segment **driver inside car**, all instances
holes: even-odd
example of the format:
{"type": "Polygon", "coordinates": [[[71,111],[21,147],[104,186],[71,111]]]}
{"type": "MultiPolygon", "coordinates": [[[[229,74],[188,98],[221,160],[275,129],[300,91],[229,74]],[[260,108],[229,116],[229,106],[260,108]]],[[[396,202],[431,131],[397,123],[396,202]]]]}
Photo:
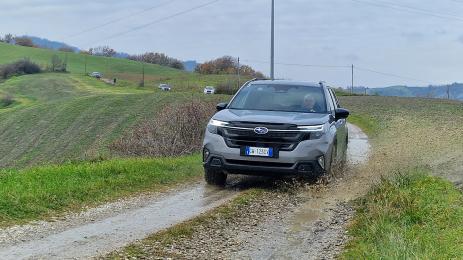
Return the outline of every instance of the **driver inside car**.
{"type": "Polygon", "coordinates": [[[307,112],[311,112],[313,113],[317,112],[316,109],[316,102],[313,96],[309,94],[305,96],[303,100],[303,107],[307,112]]]}

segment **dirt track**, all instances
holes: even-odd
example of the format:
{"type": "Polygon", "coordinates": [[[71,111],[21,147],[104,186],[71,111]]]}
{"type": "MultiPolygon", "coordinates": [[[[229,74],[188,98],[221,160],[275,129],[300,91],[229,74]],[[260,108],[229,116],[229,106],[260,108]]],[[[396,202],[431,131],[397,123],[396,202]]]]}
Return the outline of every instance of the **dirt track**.
{"type": "MultiPolygon", "coordinates": [[[[192,241],[184,248],[180,243],[176,248],[185,250],[180,254],[186,257],[241,258],[297,258],[311,256],[320,259],[322,252],[324,257],[333,256],[338,252],[345,238],[344,225],[353,213],[347,202],[359,194],[358,186],[362,184],[361,176],[354,176],[356,164],[365,160],[369,147],[366,137],[356,126],[350,126],[349,160],[354,163],[349,166],[348,172],[338,177],[328,185],[309,185],[302,193],[295,195],[284,195],[273,193],[263,202],[251,207],[245,218],[236,220],[236,225],[217,226],[219,238],[214,237],[214,228],[205,229],[203,234],[196,234],[213,239],[216,243],[209,243],[210,248],[198,251],[196,247],[201,246],[192,241]],[[228,246],[222,250],[213,247],[224,243],[228,246]],[[265,217],[263,222],[260,217],[265,217]]],[[[152,194],[119,201],[77,214],[73,214],[53,222],[38,222],[28,225],[9,228],[0,231],[0,259],[51,258],[59,259],[70,258],[87,258],[105,254],[168,227],[191,218],[226,202],[238,194],[238,190],[259,186],[268,181],[261,178],[233,178],[227,189],[219,190],[208,187],[200,183],[166,194],[152,194]]]]}
{"type": "MultiPolygon", "coordinates": [[[[258,187],[264,189],[264,194],[254,201],[242,208],[231,217],[224,218],[220,217],[208,221],[195,228],[194,235],[177,239],[172,243],[165,244],[155,238],[135,244],[143,258],[154,259],[171,257],[175,259],[288,259],[332,259],[342,250],[347,238],[345,231],[346,224],[354,214],[350,202],[365,192],[375,178],[369,171],[359,171],[366,161],[370,147],[366,136],[356,126],[350,126],[349,165],[346,171],[336,176],[327,184],[296,184],[296,186],[279,182],[265,183],[265,180],[246,177],[236,177],[242,185],[247,183],[252,187],[258,187]]],[[[114,254],[123,258],[132,256],[124,251],[114,254]]]]}

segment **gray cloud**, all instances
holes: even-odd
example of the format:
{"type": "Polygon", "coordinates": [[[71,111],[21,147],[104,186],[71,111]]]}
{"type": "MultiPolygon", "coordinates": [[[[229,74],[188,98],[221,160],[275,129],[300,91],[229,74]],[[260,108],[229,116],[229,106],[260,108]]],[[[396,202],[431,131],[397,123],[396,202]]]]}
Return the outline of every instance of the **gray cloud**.
{"type": "MultiPolygon", "coordinates": [[[[120,1],[106,0],[34,0],[2,0],[0,4],[0,33],[29,34],[67,42],[83,48],[107,44],[123,52],[138,53],[146,51],[161,51],[182,59],[206,60],[222,55],[240,56],[244,60],[268,61],[269,57],[269,0],[223,0],[213,5],[107,41],[108,36],[139,26],[206,2],[208,0],[177,0],[168,5],[73,38],[67,36],[113,19],[139,11],[169,0],[124,0],[120,1]]],[[[461,81],[460,72],[463,66],[456,57],[463,56],[463,39],[460,35],[461,22],[377,7],[344,0],[318,1],[294,0],[276,1],[276,58],[278,62],[329,65],[344,65],[352,62],[359,66],[421,79],[434,83],[461,81]]],[[[313,81],[324,80],[342,86],[348,85],[350,80],[349,71],[325,68],[290,67],[278,65],[276,73],[278,77],[313,81]]],[[[443,13],[463,13],[463,5],[458,5],[450,1],[437,4],[430,0],[403,0],[404,4],[443,13]]],[[[358,72],[357,83],[361,85],[377,86],[393,84],[417,84],[421,83],[364,72],[358,72]]],[[[267,74],[269,66],[264,63],[249,63],[267,74]]]]}

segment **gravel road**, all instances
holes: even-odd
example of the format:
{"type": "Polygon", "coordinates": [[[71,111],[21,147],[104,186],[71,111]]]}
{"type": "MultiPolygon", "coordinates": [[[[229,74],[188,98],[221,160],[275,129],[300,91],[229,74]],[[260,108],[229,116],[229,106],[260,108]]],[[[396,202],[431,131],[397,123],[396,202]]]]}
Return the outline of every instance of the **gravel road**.
{"type": "Polygon", "coordinates": [[[0,259],[84,259],[107,253],[124,246],[138,239],[142,239],[150,234],[191,218],[226,202],[239,192],[232,189],[220,190],[207,186],[202,183],[197,183],[184,189],[173,191],[166,194],[150,194],[133,198],[122,200],[76,214],[71,214],[63,218],[51,222],[39,221],[23,226],[17,226],[6,229],[0,231],[0,259]]]}
{"type": "MultiPolygon", "coordinates": [[[[273,185],[265,185],[257,186],[266,190],[263,195],[257,200],[242,208],[231,218],[217,218],[197,226],[192,237],[182,237],[173,242],[166,245],[160,241],[153,240],[141,241],[136,243],[137,248],[141,248],[143,257],[149,259],[177,258],[182,259],[333,259],[340,253],[347,239],[346,226],[354,213],[350,203],[368,189],[372,179],[371,173],[367,171],[358,171],[368,159],[370,147],[367,137],[358,127],[350,125],[350,139],[348,155],[349,165],[344,171],[335,175],[330,182],[299,184],[294,185],[277,182],[273,185]]],[[[115,253],[122,258],[131,258],[123,252],[115,253]]],[[[249,179],[243,178],[240,183],[246,183],[249,179]]],[[[258,185],[258,181],[252,184],[258,185]]]]}
{"type": "MultiPolygon", "coordinates": [[[[350,141],[348,158],[352,162],[346,172],[327,185],[309,185],[297,192],[282,193],[269,190],[265,200],[253,203],[242,213],[243,217],[235,219],[230,223],[217,223],[211,226],[206,226],[190,240],[180,240],[168,250],[184,257],[269,259],[274,258],[331,258],[341,249],[345,239],[344,226],[354,212],[348,203],[354,196],[358,179],[351,177],[357,165],[366,160],[369,148],[368,140],[358,127],[350,125],[350,141]]],[[[0,259],[85,259],[106,254],[141,239],[151,234],[191,218],[227,202],[239,194],[239,190],[258,186],[267,181],[259,178],[244,178],[233,178],[226,189],[216,189],[199,182],[164,194],[150,194],[122,200],[46,222],[40,221],[25,225],[0,230],[0,259]]]]}

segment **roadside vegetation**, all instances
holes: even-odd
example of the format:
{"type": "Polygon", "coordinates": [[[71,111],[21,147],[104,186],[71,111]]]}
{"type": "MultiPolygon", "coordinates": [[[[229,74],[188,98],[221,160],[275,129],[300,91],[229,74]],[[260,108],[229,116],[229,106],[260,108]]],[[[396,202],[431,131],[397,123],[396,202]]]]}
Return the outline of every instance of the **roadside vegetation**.
{"type": "Polygon", "coordinates": [[[208,121],[215,111],[215,102],[211,102],[196,100],[189,100],[184,103],[168,105],[161,109],[157,116],[150,119],[143,120],[139,125],[135,126],[132,132],[115,141],[109,146],[111,151],[116,154],[123,156],[149,156],[154,157],[187,155],[200,151],[205,127],[208,121]]]}
{"type": "Polygon", "coordinates": [[[161,191],[177,183],[195,179],[201,176],[201,159],[198,154],[184,157],[151,159],[116,159],[103,161],[72,163],[58,165],[34,167],[21,170],[0,170],[1,187],[0,192],[0,226],[8,226],[38,219],[44,219],[57,216],[68,211],[80,210],[86,206],[94,206],[130,195],[145,192],[161,191]]]}
{"type": "Polygon", "coordinates": [[[396,174],[383,180],[377,185],[363,198],[358,201],[358,212],[350,229],[353,239],[349,244],[346,251],[343,255],[342,259],[460,259],[463,255],[463,198],[463,194],[451,183],[440,178],[430,176],[429,170],[419,168],[396,174]]]}
{"type": "Polygon", "coordinates": [[[12,63],[6,64],[0,66],[0,77],[3,79],[7,79],[13,76],[19,76],[29,74],[34,74],[42,72],[42,70],[39,65],[36,64],[32,62],[28,59],[22,59],[12,63]]]}
{"type": "Polygon", "coordinates": [[[373,148],[369,163],[361,169],[358,177],[374,176],[375,184],[363,198],[356,200],[357,213],[349,230],[351,240],[341,258],[349,259],[455,259],[463,257],[462,223],[463,217],[463,196],[461,189],[463,165],[460,159],[463,154],[463,127],[457,123],[463,119],[463,103],[455,101],[385,97],[344,97],[340,100],[355,114],[351,121],[364,128],[370,135],[373,148]]]}

